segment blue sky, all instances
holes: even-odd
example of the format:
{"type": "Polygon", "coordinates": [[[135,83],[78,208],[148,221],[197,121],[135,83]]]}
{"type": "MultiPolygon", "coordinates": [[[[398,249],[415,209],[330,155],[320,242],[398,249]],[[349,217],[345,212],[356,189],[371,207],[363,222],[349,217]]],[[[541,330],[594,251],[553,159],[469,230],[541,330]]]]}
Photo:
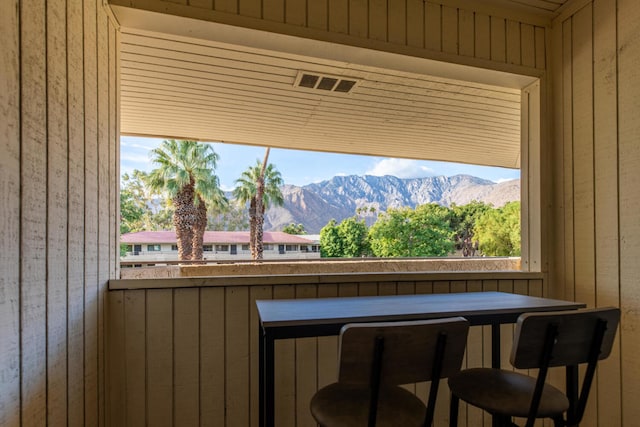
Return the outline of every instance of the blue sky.
{"type": "MultiPolygon", "coordinates": [[[[467,174],[497,182],[513,179],[520,177],[520,170],[443,162],[388,158],[290,150],[273,148],[270,153],[269,162],[274,164],[281,173],[285,183],[300,186],[329,179],[337,175],[392,175],[401,178],[413,178],[444,175],[449,176],[460,174],[467,174]]],[[[234,188],[234,182],[247,167],[255,164],[257,159],[263,160],[265,149],[261,147],[214,143],[214,149],[219,155],[217,173],[224,191],[234,188]]],[[[162,143],[161,139],[122,136],[121,141],[121,173],[130,172],[134,169],[149,171],[153,168],[148,152],[162,143]]]]}

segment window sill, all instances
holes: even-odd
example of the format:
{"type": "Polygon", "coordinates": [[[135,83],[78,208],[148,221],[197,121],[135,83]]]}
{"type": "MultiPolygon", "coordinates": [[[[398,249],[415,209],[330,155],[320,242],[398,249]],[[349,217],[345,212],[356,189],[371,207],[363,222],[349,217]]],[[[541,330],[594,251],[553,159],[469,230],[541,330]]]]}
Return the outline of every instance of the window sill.
{"type": "Polygon", "coordinates": [[[489,279],[504,280],[531,279],[543,278],[543,273],[535,272],[524,272],[520,270],[520,258],[476,258],[470,259],[452,258],[401,260],[334,260],[317,262],[277,262],[224,264],[123,269],[121,280],[110,280],[109,290],[226,286],[233,285],[254,286],[280,284],[310,284],[382,281],[409,282],[451,280],[485,280],[489,279]]]}

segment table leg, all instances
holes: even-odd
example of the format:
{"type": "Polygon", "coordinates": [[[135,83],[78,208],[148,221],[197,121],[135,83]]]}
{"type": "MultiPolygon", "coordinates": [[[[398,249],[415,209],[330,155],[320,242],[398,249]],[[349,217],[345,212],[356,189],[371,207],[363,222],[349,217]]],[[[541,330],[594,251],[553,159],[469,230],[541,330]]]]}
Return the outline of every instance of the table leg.
{"type": "MultiPolygon", "coordinates": [[[[501,348],[500,323],[495,323],[491,325],[491,336],[492,334],[491,342],[492,342],[491,346],[492,368],[496,369],[500,369],[501,365],[501,348]]],[[[498,419],[495,415],[492,418],[492,427],[498,427],[500,424],[498,419]]]]}
{"type": "Polygon", "coordinates": [[[499,369],[501,368],[501,347],[500,324],[491,324],[492,338],[492,368],[499,369]]]}
{"type": "Polygon", "coordinates": [[[265,358],[264,345],[264,332],[261,324],[259,323],[258,327],[259,335],[259,368],[258,372],[259,380],[259,422],[258,420],[259,427],[264,427],[265,421],[265,363],[264,356],[265,358]]]}
{"type": "Polygon", "coordinates": [[[265,356],[264,360],[265,366],[265,386],[264,390],[266,395],[265,398],[265,417],[266,415],[265,427],[275,427],[275,379],[274,372],[275,368],[274,363],[274,342],[273,338],[269,336],[265,336],[264,345],[265,356]]]}
{"type": "Polygon", "coordinates": [[[275,423],[274,418],[275,395],[274,376],[274,339],[266,333],[260,324],[259,327],[259,427],[274,427],[275,423]]]}

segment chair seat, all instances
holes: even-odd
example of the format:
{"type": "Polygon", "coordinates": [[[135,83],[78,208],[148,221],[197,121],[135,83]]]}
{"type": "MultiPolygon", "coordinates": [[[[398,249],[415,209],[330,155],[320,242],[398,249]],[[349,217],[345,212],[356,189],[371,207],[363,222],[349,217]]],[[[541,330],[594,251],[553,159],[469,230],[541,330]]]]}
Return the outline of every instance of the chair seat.
{"type": "MultiPolygon", "coordinates": [[[[451,392],[464,401],[494,414],[521,417],[527,417],[531,402],[531,397],[535,388],[536,379],[516,372],[485,368],[475,368],[459,372],[451,376],[448,381],[451,392]]],[[[545,384],[536,418],[554,417],[565,412],[569,407],[569,402],[565,394],[549,384],[545,384]]]]}
{"type": "MultiPolygon", "coordinates": [[[[310,404],[312,414],[318,423],[324,427],[332,427],[367,426],[370,392],[368,386],[340,383],[334,383],[319,390],[313,397],[310,404]]],[[[426,409],[422,401],[413,394],[400,387],[390,386],[381,388],[377,417],[377,427],[418,426],[423,426],[426,409]]]]}

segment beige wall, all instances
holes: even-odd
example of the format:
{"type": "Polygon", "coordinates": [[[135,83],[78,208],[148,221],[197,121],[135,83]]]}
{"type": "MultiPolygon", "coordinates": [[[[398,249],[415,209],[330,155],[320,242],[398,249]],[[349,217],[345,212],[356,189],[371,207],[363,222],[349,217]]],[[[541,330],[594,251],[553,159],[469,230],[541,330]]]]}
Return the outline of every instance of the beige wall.
{"type": "Polygon", "coordinates": [[[527,69],[542,70],[546,68],[545,26],[549,24],[547,20],[485,5],[473,0],[413,0],[393,1],[365,0],[170,0],[108,0],[109,4],[186,17],[333,42],[454,62],[481,64],[492,68],[513,70],[515,66],[524,74],[532,74],[527,69]]]}
{"type": "MultiPolygon", "coordinates": [[[[117,133],[116,31],[97,0],[0,0],[0,192],[0,331],[1,425],[63,424],[76,425],[119,424],[105,409],[105,288],[107,279],[116,275],[117,133]]],[[[476,2],[447,0],[440,3],[409,0],[387,10],[385,2],[359,0],[339,1],[230,0],[190,1],[189,5],[153,0],[111,0],[123,4],[289,34],[523,73],[544,69],[551,63],[552,82],[543,81],[542,92],[551,87],[551,125],[541,124],[550,141],[541,144],[542,174],[540,204],[551,208],[553,223],[541,226],[554,249],[551,253],[543,241],[543,254],[550,255],[552,280],[546,284],[551,294],[596,305],[620,305],[623,315],[619,345],[611,358],[601,367],[584,425],[633,426],[640,417],[640,377],[638,317],[640,311],[639,272],[640,144],[640,102],[640,7],[636,0],[572,0],[549,34],[544,23],[479,5],[477,10],[455,7],[476,2]]],[[[229,308],[224,313],[223,325],[240,325],[242,336],[224,328],[216,342],[225,344],[225,388],[238,396],[249,397],[253,342],[249,306],[254,292],[293,297],[320,295],[326,288],[254,288],[224,289],[229,308]]],[[[145,312],[151,329],[168,322],[172,329],[199,319],[183,307],[195,306],[209,290],[141,291],[129,301],[123,291],[109,296],[116,314],[140,316],[139,311],[127,311],[127,304],[154,303],[145,312]],[[168,309],[190,316],[169,318],[162,314],[168,309]]],[[[196,380],[188,362],[196,353],[176,353],[147,367],[154,373],[169,365],[187,390],[196,380]]],[[[282,380],[286,410],[306,400],[312,383],[290,371],[282,380]]],[[[222,402],[239,426],[252,414],[243,405],[255,405],[254,401],[242,403],[225,395],[225,402],[205,400],[200,409],[215,411],[222,402]]],[[[174,403],[177,412],[195,403],[172,399],[184,389],[171,387],[161,374],[151,391],[174,403]]],[[[311,343],[293,343],[283,350],[295,364],[295,355],[325,348],[311,343]]],[[[158,342],[175,349],[175,340],[197,340],[196,335],[169,335],[159,330],[158,342]]],[[[127,340],[150,331],[134,330],[127,340]]],[[[115,405],[122,396],[109,395],[115,405]]],[[[134,367],[147,362],[134,358],[134,367]]],[[[303,417],[301,410],[286,413],[303,417]]]]}
{"type": "MultiPolygon", "coordinates": [[[[386,280],[380,275],[335,276],[334,283],[329,275],[322,278],[322,284],[310,283],[303,277],[297,284],[292,277],[269,277],[257,284],[255,279],[248,279],[252,284],[238,285],[238,278],[230,279],[226,287],[223,278],[183,281],[185,288],[114,290],[109,292],[109,354],[110,363],[109,412],[112,426],[184,426],[188,425],[249,427],[258,425],[258,320],[255,299],[321,297],[498,291],[542,296],[543,279],[526,277],[521,273],[496,273],[501,279],[481,279],[489,274],[458,274],[458,280],[442,280],[442,274],[409,274],[404,276],[400,273],[386,280]]],[[[309,410],[309,401],[317,389],[337,379],[337,336],[277,341],[275,346],[276,374],[276,426],[316,427],[309,410]]],[[[473,327],[470,332],[465,367],[491,366],[491,327],[473,327]]],[[[491,426],[490,419],[479,410],[462,405],[460,426],[491,426]]],[[[435,426],[448,425],[448,394],[444,382],[438,399],[435,426]]],[[[503,364],[507,367],[513,325],[503,325],[503,364]]],[[[409,387],[426,401],[428,387],[425,383],[409,387]]],[[[151,282],[147,285],[154,288],[160,284],[151,282]]]]}
{"type": "Polygon", "coordinates": [[[640,63],[640,4],[633,0],[583,0],[570,3],[571,8],[554,22],[553,40],[553,96],[554,186],[555,262],[555,280],[550,288],[556,296],[583,301],[592,306],[619,305],[623,312],[617,351],[599,370],[596,398],[591,401],[588,418],[583,425],[634,426],[640,418],[640,408],[637,403],[640,398],[640,336],[638,332],[640,301],[638,256],[640,252],[640,183],[638,171],[640,164],[640,73],[637,68],[640,63]]]}
{"type": "MultiPolygon", "coordinates": [[[[496,290],[537,295],[545,293],[546,283],[539,279],[522,280],[445,280],[403,283],[370,281],[352,283],[205,286],[191,289],[121,290],[109,292],[109,334],[110,384],[108,399],[112,425],[181,425],[193,423],[220,426],[257,426],[257,317],[254,299],[304,297],[496,290]]],[[[372,1],[201,1],[167,2],[156,0],[110,0],[110,4],[126,6],[281,33],[530,75],[539,75],[548,65],[544,23],[490,8],[471,8],[476,2],[459,2],[471,7],[459,8],[452,1],[438,2],[409,1],[392,3],[372,1]]],[[[307,404],[315,390],[335,378],[336,360],[336,337],[301,339],[277,344],[277,426],[313,426],[307,404]]],[[[525,138],[532,143],[523,156],[523,170],[534,177],[525,189],[536,196],[527,198],[527,206],[538,212],[549,194],[541,195],[540,185],[550,185],[550,176],[539,181],[541,124],[535,119],[527,128],[525,138]]],[[[481,328],[473,328],[466,366],[489,366],[489,333],[481,328]]],[[[527,89],[523,104],[527,118],[541,108],[537,95],[546,95],[546,80],[527,89]]],[[[532,268],[547,271],[546,252],[536,247],[528,260],[537,264],[532,268]]],[[[490,425],[490,419],[477,410],[470,409],[468,426],[490,425]]],[[[446,393],[441,393],[436,425],[445,425],[448,416],[446,393]]],[[[539,230],[541,220],[548,226],[548,219],[535,214],[527,221],[539,230]]],[[[504,362],[508,360],[510,326],[505,326],[504,362]]],[[[425,396],[426,391],[423,385],[418,387],[418,395],[425,396]]]]}
{"type": "Polygon", "coordinates": [[[0,254],[0,426],[58,425],[81,426],[105,425],[105,367],[104,346],[105,292],[107,280],[116,274],[117,130],[116,31],[98,0],[1,0],[0,5],[0,254]]]}

